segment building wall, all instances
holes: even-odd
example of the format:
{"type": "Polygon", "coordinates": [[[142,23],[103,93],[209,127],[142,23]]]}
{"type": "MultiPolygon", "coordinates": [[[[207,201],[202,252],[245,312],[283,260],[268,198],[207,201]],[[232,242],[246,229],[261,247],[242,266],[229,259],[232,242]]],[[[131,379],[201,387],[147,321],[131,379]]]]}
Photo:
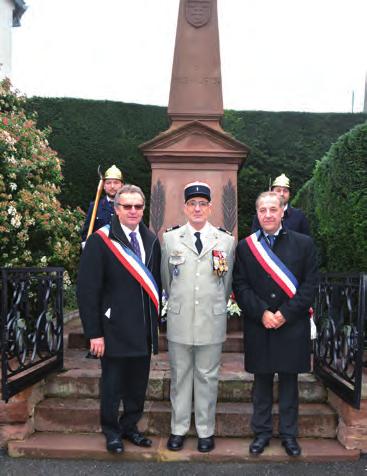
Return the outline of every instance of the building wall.
{"type": "Polygon", "coordinates": [[[14,5],[11,0],[0,0],[0,79],[10,75],[11,67],[11,40],[13,17],[13,11],[14,5]]]}

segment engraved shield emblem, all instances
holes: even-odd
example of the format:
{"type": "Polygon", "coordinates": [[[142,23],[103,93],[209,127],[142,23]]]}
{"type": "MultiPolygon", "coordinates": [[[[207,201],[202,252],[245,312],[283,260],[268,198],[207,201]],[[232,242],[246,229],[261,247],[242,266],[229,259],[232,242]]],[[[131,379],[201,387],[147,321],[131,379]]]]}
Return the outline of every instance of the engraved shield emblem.
{"type": "Polygon", "coordinates": [[[211,6],[212,0],[186,0],[186,18],[187,22],[196,28],[201,27],[208,23],[211,13],[211,6]]]}

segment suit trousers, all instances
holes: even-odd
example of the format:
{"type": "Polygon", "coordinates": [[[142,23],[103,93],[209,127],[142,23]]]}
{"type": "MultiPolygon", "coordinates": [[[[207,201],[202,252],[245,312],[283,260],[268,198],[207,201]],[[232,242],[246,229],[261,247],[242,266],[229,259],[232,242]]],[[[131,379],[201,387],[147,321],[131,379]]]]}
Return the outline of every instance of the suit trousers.
{"type": "Polygon", "coordinates": [[[128,433],[133,432],[137,430],[137,424],[143,414],[145,398],[149,375],[150,363],[150,355],[140,357],[133,357],[119,358],[101,357],[102,374],[101,383],[101,405],[100,410],[102,431],[107,438],[117,438],[128,433]],[[119,419],[119,409],[121,401],[123,402],[123,413],[119,419]]]}
{"type": "Polygon", "coordinates": [[[192,401],[193,391],[194,397],[195,426],[199,439],[213,436],[215,428],[215,419],[218,385],[218,378],[222,348],[222,343],[207,345],[186,345],[169,341],[168,344],[171,373],[171,386],[170,397],[172,406],[171,427],[171,432],[176,435],[185,435],[189,430],[191,421],[192,401]]]}
{"type": "MultiPolygon", "coordinates": [[[[267,374],[254,374],[253,397],[253,414],[251,422],[251,428],[255,434],[270,438],[273,432],[272,415],[273,393],[273,385],[274,373],[267,374]]],[[[278,373],[279,391],[279,438],[296,437],[298,433],[298,374],[290,373],[278,373]]]]}

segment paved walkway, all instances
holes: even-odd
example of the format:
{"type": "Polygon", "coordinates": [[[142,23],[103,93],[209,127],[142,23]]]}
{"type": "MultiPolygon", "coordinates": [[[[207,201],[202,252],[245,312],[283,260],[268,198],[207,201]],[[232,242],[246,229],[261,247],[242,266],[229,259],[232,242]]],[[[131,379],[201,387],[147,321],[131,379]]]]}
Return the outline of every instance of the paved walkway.
{"type": "Polygon", "coordinates": [[[367,458],[352,462],[338,462],[323,464],[297,462],[284,464],[274,463],[218,464],[186,463],[169,463],[129,462],[119,461],[115,462],[105,461],[48,460],[14,459],[4,455],[0,455],[0,476],[18,476],[22,475],[31,476],[123,476],[147,476],[151,475],[168,476],[216,476],[305,476],[358,476],[367,474],[367,458]]]}

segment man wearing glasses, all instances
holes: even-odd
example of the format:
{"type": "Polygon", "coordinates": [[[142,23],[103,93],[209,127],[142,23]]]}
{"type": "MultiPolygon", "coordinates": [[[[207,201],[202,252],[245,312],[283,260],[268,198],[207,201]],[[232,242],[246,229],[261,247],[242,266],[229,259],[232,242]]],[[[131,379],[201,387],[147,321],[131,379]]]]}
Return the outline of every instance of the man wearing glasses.
{"type": "Polygon", "coordinates": [[[110,224],[96,231],[88,240],[81,258],[77,286],[77,294],[80,314],[86,336],[90,341],[90,352],[101,359],[102,374],[101,385],[101,426],[106,439],[107,450],[116,454],[124,452],[121,438],[126,438],[135,445],[149,447],[153,443],[138,431],[137,424],[143,413],[145,396],[148,380],[151,352],[156,353],[158,348],[157,325],[160,297],[160,246],[157,237],[143,224],[142,220],[145,204],[145,198],[141,189],[133,185],[125,185],[116,193],[114,201],[115,213],[110,224]],[[122,399],[124,410],[123,414],[119,419],[119,407],[122,399]]]}
{"type": "Polygon", "coordinates": [[[226,306],[230,292],[234,249],[234,238],[226,230],[217,229],[208,222],[211,211],[211,191],[209,185],[199,182],[187,184],[184,190],[184,212],[188,220],[186,225],[167,232],[163,235],[161,272],[162,276],[162,284],[169,297],[167,307],[167,333],[170,365],[171,369],[171,390],[170,395],[172,407],[171,433],[167,443],[168,450],[177,451],[183,448],[185,436],[190,428],[193,391],[194,395],[195,425],[198,437],[198,451],[207,453],[215,448],[214,436],[219,367],[222,348],[226,335],[227,314],[226,306]]]}

